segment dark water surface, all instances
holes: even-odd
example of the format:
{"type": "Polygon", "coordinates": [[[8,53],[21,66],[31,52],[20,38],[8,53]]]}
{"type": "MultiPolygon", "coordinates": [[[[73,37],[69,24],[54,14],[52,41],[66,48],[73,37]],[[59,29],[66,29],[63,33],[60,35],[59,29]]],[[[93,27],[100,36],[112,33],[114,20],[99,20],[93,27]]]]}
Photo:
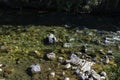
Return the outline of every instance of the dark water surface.
{"type": "Polygon", "coordinates": [[[90,28],[94,28],[102,30],[108,30],[113,31],[120,30],[120,16],[116,15],[112,16],[113,15],[99,15],[83,14],[76,14],[60,13],[48,13],[44,14],[38,13],[33,13],[29,11],[27,11],[23,13],[13,11],[9,11],[3,12],[1,10],[0,15],[0,25],[25,25],[23,26],[32,25],[37,25],[54,26],[62,26],[66,24],[70,25],[74,27],[78,27],[82,28],[85,27],[90,28]]]}

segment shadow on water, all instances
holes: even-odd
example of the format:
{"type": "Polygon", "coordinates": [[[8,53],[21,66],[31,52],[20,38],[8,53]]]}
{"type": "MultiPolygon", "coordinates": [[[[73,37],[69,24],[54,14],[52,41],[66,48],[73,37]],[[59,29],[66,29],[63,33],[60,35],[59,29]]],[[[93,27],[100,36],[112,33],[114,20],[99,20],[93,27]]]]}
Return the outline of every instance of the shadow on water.
{"type": "Polygon", "coordinates": [[[74,27],[78,27],[82,28],[84,27],[97,29],[102,30],[106,30],[115,31],[120,29],[119,26],[120,28],[120,16],[107,16],[107,15],[105,16],[101,15],[97,16],[99,15],[83,14],[78,14],[62,13],[48,13],[44,14],[38,13],[34,13],[30,11],[28,11],[21,13],[14,11],[10,11],[2,12],[1,10],[0,17],[0,25],[25,25],[23,26],[32,25],[37,25],[54,26],[62,26],[66,24],[70,25],[74,27]]]}

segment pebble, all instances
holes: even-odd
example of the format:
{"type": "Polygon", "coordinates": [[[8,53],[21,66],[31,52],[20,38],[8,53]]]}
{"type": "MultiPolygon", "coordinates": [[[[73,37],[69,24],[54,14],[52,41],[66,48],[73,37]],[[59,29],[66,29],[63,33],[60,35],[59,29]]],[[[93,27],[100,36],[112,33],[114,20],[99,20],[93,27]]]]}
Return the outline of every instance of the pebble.
{"type": "Polygon", "coordinates": [[[53,77],[55,77],[55,72],[51,72],[50,75],[53,77]]]}
{"type": "Polygon", "coordinates": [[[69,63],[65,65],[65,68],[68,69],[71,67],[71,64],[69,63]]]}
{"type": "Polygon", "coordinates": [[[67,77],[63,80],[69,80],[71,79],[67,77]]]}

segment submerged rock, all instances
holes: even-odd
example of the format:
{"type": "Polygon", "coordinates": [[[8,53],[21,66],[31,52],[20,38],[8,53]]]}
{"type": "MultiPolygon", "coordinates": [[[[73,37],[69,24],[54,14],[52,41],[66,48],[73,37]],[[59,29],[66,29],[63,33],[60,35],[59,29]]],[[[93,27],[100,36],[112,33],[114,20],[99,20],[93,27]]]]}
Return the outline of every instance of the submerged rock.
{"type": "Polygon", "coordinates": [[[64,60],[64,58],[63,57],[59,57],[58,60],[61,64],[64,60]]]}
{"type": "Polygon", "coordinates": [[[53,77],[55,77],[55,72],[51,72],[50,75],[53,77]]]}
{"type": "Polygon", "coordinates": [[[51,44],[52,44],[58,41],[54,34],[50,33],[46,38],[44,41],[44,43],[51,44]]]}
{"type": "Polygon", "coordinates": [[[51,59],[49,60],[56,58],[56,54],[52,52],[53,53],[50,53],[46,55],[48,59],[51,59]]]}
{"type": "Polygon", "coordinates": [[[107,77],[107,73],[103,71],[99,73],[101,74],[100,75],[105,77],[106,75],[107,77]]]}
{"type": "Polygon", "coordinates": [[[107,65],[110,61],[108,56],[105,56],[104,61],[107,65]]]}
{"type": "Polygon", "coordinates": [[[69,80],[71,79],[67,77],[63,80],[69,80]]]}
{"type": "Polygon", "coordinates": [[[68,48],[72,46],[71,43],[64,43],[63,47],[68,48]]]}
{"type": "Polygon", "coordinates": [[[41,71],[41,68],[39,64],[34,64],[30,66],[31,68],[31,72],[36,73],[41,71]]]}
{"type": "Polygon", "coordinates": [[[69,63],[65,65],[65,69],[67,69],[71,68],[71,64],[69,63]]]}
{"type": "Polygon", "coordinates": [[[95,63],[94,62],[90,62],[86,61],[84,65],[82,66],[81,70],[84,72],[88,71],[88,73],[91,69],[91,68],[95,63]]]}
{"type": "Polygon", "coordinates": [[[93,69],[91,72],[92,77],[96,80],[101,80],[101,78],[99,74],[97,74],[93,69]]]}

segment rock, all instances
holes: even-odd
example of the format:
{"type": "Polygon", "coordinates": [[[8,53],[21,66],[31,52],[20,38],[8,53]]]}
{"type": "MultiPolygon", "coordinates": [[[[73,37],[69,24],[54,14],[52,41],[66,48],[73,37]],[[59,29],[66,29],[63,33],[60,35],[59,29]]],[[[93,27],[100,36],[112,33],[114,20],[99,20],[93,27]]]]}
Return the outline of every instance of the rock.
{"type": "Polygon", "coordinates": [[[51,70],[51,68],[48,68],[48,70],[51,70]]]}
{"type": "Polygon", "coordinates": [[[117,34],[120,34],[120,31],[117,31],[117,34]]]}
{"type": "Polygon", "coordinates": [[[63,47],[67,48],[71,47],[71,43],[64,43],[63,47]]]}
{"type": "Polygon", "coordinates": [[[48,59],[51,59],[49,60],[56,58],[56,54],[52,52],[53,53],[50,53],[46,55],[48,59]]]}
{"type": "Polygon", "coordinates": [[[3,71],[0,67],[0,72],[2,72],[3,71]]]}
{"type": "Polygon", "coordinates": [[[34,64],[30,66],[31,68],[31,72],[36,73],[41,71],[41,68],[39,64],[34,64]]]}
{"type": "Polygon", "coordinates": [[[93,77],[91,77],[87,80],[94,80],[93,77]]]}
{"type": "Polygon", "coordinates": [[[78,55],[81,55],[83,53],[79,52],[74,52],[78,55]]]}
{"type": "Polygon", "coordinates": [[[84,72],[88,71],[88,73],[91,69],[91,68],[95,63],[94,62],[90,62],[86,61],[84,65],[82,66],[81,70],[84,72]]]}
{"type": "Polygon", "coordinates": [[[65,69],[67,69],[71,68],[71,64],[69,63],[65,65],[65,69]]]}
{"type": "Polygon", "coordinates": [[[114,53],[110,50],[108,50],[107,55],[108,55],[112,56],[113,54],[114,53]]]}
{"type": "Polygon", "coordinates": [[[96,80],[101,80],[101,78],[99,74],[97,74],[93,69],[91,72],[92,77],[96,80]]]}
{"type": "Polygon", "coordinates": [[[0,67],[5,67],[5,65],[4,64],[0,64],[0,67]]]}
{"type": "Polygon", "coordinates": [[[70,57],[70,59],[77,58],[78,58],[76,54],[72,53],[70,57]]]}
{"type": "Polygon", "coordinates": [[[76,67],[72,66],[72,70],[75,70],[79,67],[76,67]]]}
{"type": "Polygon", "coordinates": [[[70,56],[70,60],[66,60],[67,63],[70,63],[74,65],[83,65],[85,61],[84,59],[80,59],[80,58],[76,56],[78,55],[73,54],[70,56]]]}
{"type": "Polygon", "coordinates": [[[54,43],[58,41],[56,38],[54,34],[50,33],[47,37],[45,41],[45,42],[50,44],[54,43]]]}
{"type": "Polygon", "coordinates": [[[107,76],[107,73],[103,71],[99,74],[102,76],[107,76]]]}
{"type": "Polygon", "coordinates": [[[101,80],[106,80],[106,77],[102,76],[101,75],[101,80]]]}
{"type": "Polygon", "coordinates": [[[65,74],[65,72],[62,72],[62,76],[66,75],[65,74]]]}
{"type": "Polygon", "coordinates": [[[62,63],[64,59],[63,57],[59,57],[58,60],[58,61],[62,63]]]}
{"type": "Polygon", "coordinates": [[[104,61],[107,65],[110,61],[108,56],[107,56],[105,56],[105,61],[104,61]]]}
{"type": "Polygon", "coordinates": [[[88,80],[88,75],[84,75],[86,74],[82,72],[80,72],[80,76],[79,74],[80,80],[88,80]]]}
{"type": "Polygon", "coordinates": [[[53,77],[55,77],[55,72],[51,72],[50,75],[53,77]]]}
{"type": "Polygon", "coordinates": [[[67,77],[63,80],[69,80],[71,79],[67,77]]]}
{"type": "Polygon", "coordinates": [[[66,24],[64,25],[66,28],[70,28],[71,26],[66,24]]]}
{"type": "Polygon", "coordinates": [[[75,41],[75,39],[74,38],[70,38],[69,41],[75,41]]]}
{"type": "Polygon", "coordinates": [[[81,73],[80,72],[80,69],[76,69],[75,72],[77,74],[81,73]]]}

